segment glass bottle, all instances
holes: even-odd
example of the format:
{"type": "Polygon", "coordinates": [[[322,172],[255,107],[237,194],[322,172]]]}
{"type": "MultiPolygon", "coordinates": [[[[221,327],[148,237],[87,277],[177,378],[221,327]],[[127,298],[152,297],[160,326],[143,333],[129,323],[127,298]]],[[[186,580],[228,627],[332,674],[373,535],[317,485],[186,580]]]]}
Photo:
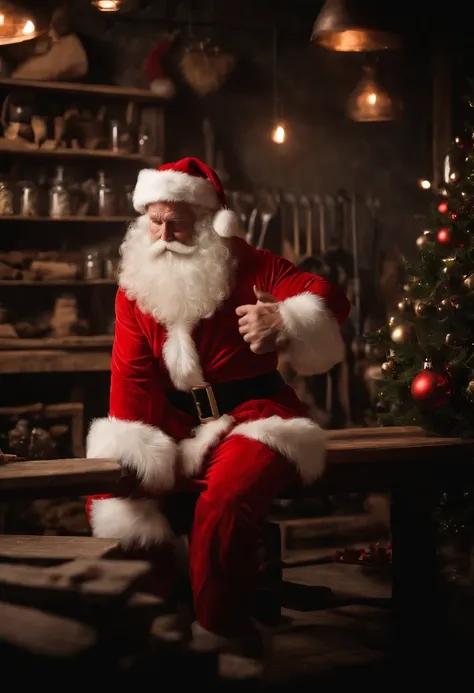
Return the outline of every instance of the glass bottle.
{"type": "Polygon", "coordinates": [[[35,217],[39,216],[38,193],[38,189],[34,182],[30,181],[26,181],[21,184],[19,206],[19,215],[27,217],[35,217]]]}
{"type": "Polygon", "coordinates": [[[83,277],[85,281],[91,281],[99,279],[102,277],[102,264],[101,255],[99,251],[95,249],[90,249],[85,251],[84,260],[83,273],[83,277]]]}
{"type": "Polygon", "coordinates": [[[113,217],[115,214],[115,197],[112,189],[106,179],[104,171],[99,171],[98,188],[98,216],[103,217],[113,217]]]}
{"type": "Polygon", "coordinates": [[[49,216],[49,186],[47,173],[45,168],[42,167],[39,173],[37,186],[38,190],[38,212],[39,216],[44,218],[49,216]]]}
{"type": "Polygon", "coordinates": [[[10,216],[14,214],[14,204],[13,193],[8,183],[4,180],[0,180],[0,216],[10,216]]]}
{"type": "Polygon", "coordinates": [[[50,216],[53,218],[62,218],[70,215],[70,200],[68,191],[65,184],[64,171],[64,167],[58,166],[56,170],[56,175],[50,191],[50,216]]]}
{"type": "Polygon", "coordinates": [[[125,216],[134,216],[135,212],[133,205],[133,197],[134,189],[132,185],[125,185],[125,194],[123,206],[123,212],[125,216]]]}
{"type": "Polygon", "coordinates": [[[151,144],[147,128],[143,125],[140,125],[138,132],[138,151],[139,155],[146,158],[152,156],[151,144]]]}

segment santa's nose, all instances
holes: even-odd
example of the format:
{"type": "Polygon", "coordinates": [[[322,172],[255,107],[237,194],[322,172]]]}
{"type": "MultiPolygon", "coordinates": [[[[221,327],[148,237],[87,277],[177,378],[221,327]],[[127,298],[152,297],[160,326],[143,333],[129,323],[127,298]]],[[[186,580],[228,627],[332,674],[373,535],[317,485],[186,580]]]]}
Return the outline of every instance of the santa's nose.
{"type": "Polygon", "coordinates": [[[171,241],[174,239],[174,235],[173,228],[172,224],[168,222],[163,222],[161,232],[161,239],[167,242],[171,241]]]}

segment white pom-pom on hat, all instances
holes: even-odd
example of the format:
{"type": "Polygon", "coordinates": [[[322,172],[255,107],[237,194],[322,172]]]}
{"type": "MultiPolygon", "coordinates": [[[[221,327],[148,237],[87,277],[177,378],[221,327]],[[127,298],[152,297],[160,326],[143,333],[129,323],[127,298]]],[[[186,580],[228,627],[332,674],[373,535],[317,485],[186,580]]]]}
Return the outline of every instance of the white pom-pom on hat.
{"type": "Polygon", "coordinates": [[[222,237],[227,238],[234,236],[241,236],[242,234],[237,214],[231,210],[227,209],[220,209],[215,215],[213,221],[213,227],[217,234],[222,237]]]}

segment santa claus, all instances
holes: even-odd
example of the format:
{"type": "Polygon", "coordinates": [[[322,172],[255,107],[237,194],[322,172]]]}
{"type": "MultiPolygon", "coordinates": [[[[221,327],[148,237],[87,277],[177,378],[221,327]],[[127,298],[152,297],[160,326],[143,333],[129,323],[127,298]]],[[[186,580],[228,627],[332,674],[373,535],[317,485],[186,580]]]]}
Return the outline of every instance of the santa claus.
{"type": "MultiPolygon", "coordinates": [[[[134,193],[134,206],[141,216],[130,225],[122,246],[112,363],[109,417],[92,422],[87,443],[88,458],[115,458],[137,483],[132,492],[119,490],[114,497],[95,496],[88,499],[88,512],[94,536],[118,539],[125,550],[143,549],[156,554],[176,539],[164,507],[183,490],[198,490],[189,544],[189,572],[194,604],[195,628],[227,647],[258,641],[250,618],[258,568],[257,560],[261,523],[272,501],[288,484],[313,482],[324,470],[326,433],[311,420],[292,389],[284,383],[277,370],[278,352],[285,351],[295,370],[304,374],[323,373],[343,359],[344,346],[339,329],[351,307],[339,289],[321,278],[299,271],[293,264],[269,252],[252,248],[239,236],[236,216],[226,208],[225,193],[215,172],[194,157],[153,170],[141,170],[134,193]]],[[[162,566],[162,577],[172,569],[168,560],[162,566]]]]}

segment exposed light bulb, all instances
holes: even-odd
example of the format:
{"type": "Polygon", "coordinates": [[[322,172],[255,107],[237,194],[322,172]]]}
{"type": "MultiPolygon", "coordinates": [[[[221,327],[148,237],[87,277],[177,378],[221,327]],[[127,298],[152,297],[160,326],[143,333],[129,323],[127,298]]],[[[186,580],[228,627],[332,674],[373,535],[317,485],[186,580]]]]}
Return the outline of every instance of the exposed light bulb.
{"type": "Polygon", "coordinates": [[[375,105],[377,101],[377,97],[376,93],[372,92],[367,95],[367,102],[371,105],[375,105]]]}
{"type": "Polygon", "coordinates": [[[272,139],[274,143],[280,144],[284,143],[286,139],[286,131],[284,125],[280,123],[276,125],[272,133],[272,139]]]}
{"type": "Polygon", "coordinates": [[[429,180],[425,179],[421,179],[419,182],[420,187],[425,190],[427,190],[431,188],[431,183],[429,180]]]}
{"type": "Polygon", "coordinates": [[[35,27],[34,23],[30,20],[28,20],[25,24],[22,30],[23,35],[27,36],[35,32],[35,27]]]}
{"type": "Polygon", "coordinates": [[[0,26],[3,26],[5,23],[5,18],[4,14],[0,14],[0,26]]]}

